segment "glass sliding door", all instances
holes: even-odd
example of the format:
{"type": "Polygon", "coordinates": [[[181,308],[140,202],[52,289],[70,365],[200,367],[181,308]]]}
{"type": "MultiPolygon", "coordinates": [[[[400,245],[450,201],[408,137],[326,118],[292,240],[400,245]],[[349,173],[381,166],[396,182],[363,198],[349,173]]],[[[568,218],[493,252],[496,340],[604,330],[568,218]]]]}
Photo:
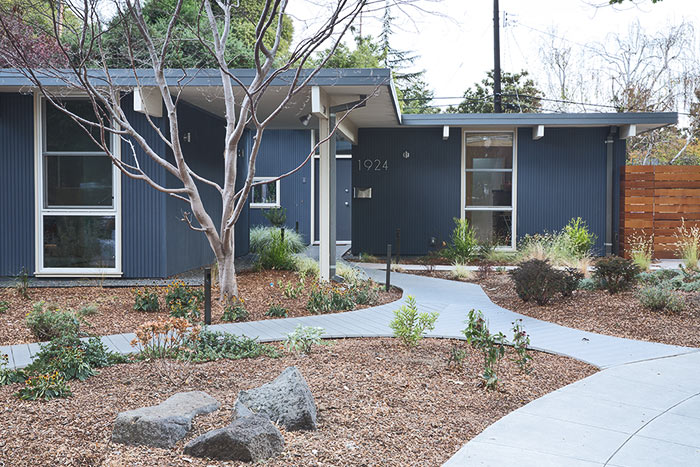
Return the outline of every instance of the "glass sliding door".
{"type": "Polygon", "coordinates": [[[513,133],[465,133],[464,185],[465,189],[464,203],[465,217],[474,229],[480,242],[489,243],[499,247],[514,248],[513,204],[513,170],[514,164],[513,133]]]}
{"type": "MultiPolygon", "coordinates": [[[[118,174],[109,157],[70,116],[46,102],[41,103],[41,153],[38,166],[40,177],[38,214],[39,274],[54,275],[93,275],[121,273],[118,192],[118,174]]],[[[62,102],[66,109],[93,122],[96,117],[88,100],[70,99],[62,102]]],[[[108,148],[115,144],[108,135],[108,148]]],[[[93,136],[99,140],[99,132],[93,132],[93,136]]]]}

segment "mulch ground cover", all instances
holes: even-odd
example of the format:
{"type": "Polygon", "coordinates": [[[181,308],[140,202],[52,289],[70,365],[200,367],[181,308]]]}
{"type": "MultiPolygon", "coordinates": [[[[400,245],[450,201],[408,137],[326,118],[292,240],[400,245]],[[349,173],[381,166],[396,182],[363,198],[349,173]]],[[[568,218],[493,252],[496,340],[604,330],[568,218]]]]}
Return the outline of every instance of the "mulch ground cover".
{"type": "MultiPolygon", "coordinates": [[[[517,296],[511,278],[507,274],[493,273],[467,282],[479,283],[493,302],[509,310],[531,317],[573,328],[615,336],[682,346],[700,347],[700,293],[678,292],[684,296],[686,306],[683,311],[676,313],[665,311],[651,311],[640,304],[633,290],[611,295],[604,291],[576,290],[571,298],[558,297],[544,307],[534,303],[524,302],[517,296]]],[[[450,280],[449,272],[440,271],[418,271],[416,273],[450,280]]]]}
{"type": "MultiPolygon", "coordinates": [[[[134,288],[80,287],[69,288],[30,288],[28,299],[22,298],[12,288],[0,289],[0,301],[4,300],[9,302],[9,309],[0,316],[0,345],[5,345],[36,342],[37,340],[25,325],[25,317],[31,310],[34,303],[41,301],[58,306],[61,309],[71,309],[75,311],[84,306],[91,304],[97,305],[99,312],[94,315],[84,317],[85,323],[82,330],[93,335],[105,335],[132,332],[140,325],[146,322],[165,318],[169,315],[165,309],[166,287],[152,287],[158,292],[161,312],[144,312],[134,310],[134,288]]],[[[288,271],[251,271],[238,274],[240,298],[244,298],[250,321],[272,319],[265,314],[271,305],[278,304],[287,309],[289,318],[310,315],[306,308],[310,292],[315,283],[313,279],[307,278],[304,286],[297,298],[286,298],[280,283],[289,283],[296,287],[299,283],[299,278],[296,273],[288,271]]],[[[215,286],[212,291],[212,324],[222,323],[223,306],[218,297],[218,290],[215,286]]],[[[401,297],[401,291],[395,288],[387,292],[382,290],[379,295],[377,305],[397,300],[401,297]]]]}
{"type": "Polygon", "coordinates": [[[232,407],[239,391],[258,386],[273,379],[287,366],[297,365],[309,384],[318,406],[319,430],[314,432],[282,432],[286,443],[283,453],[265,464],[271,466],[420,465],[441,465],[466,442],[501,417],[534,399],[596,372],[593,367],[571,359],[535,352],[531,373],[523,374],[512,361],[513,351],[509,348],[498,373],[502,380],[497,391],[487,391],[479,385],[483,357],[464,342],[424,339],[418,348],[409,350],[393,339],[355,339],[336,341],[315,348],[309,357],[286,353],[281,357],[230,361],[224,360],[195,365],[178,363],[168,377],[162,377],[157,362],[143,362],[120,365],[102,370],[100,374],[83,382],[71,381],[73,397],[45,402],[25,402],[12,395],[20,385],[0,387],[2,422],[0,426],[0,464],[10,466],[64,465],[151,466],[202,466],[239,464],[192,458],[182,454],[183,444],[199,435],[230,423],[232,407]],[[114,444],[110,441],[112,425],[118,412],[160,403],[175,392],[203,389],[223,404],[219,412],[195,418],[191,433],[171,450],[114,444]],[[447,355],[455,344],[468,352],[461,369],[447,367],[447,355]]]}

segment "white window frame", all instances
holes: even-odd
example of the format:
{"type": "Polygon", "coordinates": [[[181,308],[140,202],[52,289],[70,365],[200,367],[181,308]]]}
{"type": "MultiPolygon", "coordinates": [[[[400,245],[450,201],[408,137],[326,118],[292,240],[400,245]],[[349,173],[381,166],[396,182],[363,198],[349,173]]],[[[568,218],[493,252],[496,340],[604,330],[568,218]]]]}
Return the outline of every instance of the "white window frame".
{"type": "MultiPolygon", "coordinates": [[[[112,174],[113,202],[111,207],[47,207],[45,203],[45,175],[44,170],[45,114],[44,108],[47,104],[38,91],[34,93],[34,110],[35,168],[34,172],[35,198],[35,275],[41,277],[60,277],[64,276],[79,277],[120,277],[122,273],[122,224],[121,201],[121,174],[116,166],[112,163],[112,174]],[[115,217],[115,265],[111,268],[61,268],[44,266],[44,235],[43,220],[44,216],[74,216],[115,217]]],[[[118,135],[110,134],[112,150],[115,157],[121,158],[121,142],[118,135]]],[[[53,152],[49,154],[60,155],[60,153],[53,152]]],[[[85,153],[94,155],[98,153],[85,153]]]]}
{"type": "Polygon", "coordinates": [[[467,211],[511,212],[511,245],[500,245],[495,249],[506,251],[515,251],[517,244],[516,236],[517,230],[517,145],[518,135],[517,128],[503,129],[486,128],[480,129],[471,128],[467,129],[463,128],[462,133],[461,180],[460,212],[461,219],[465,219],[467,211]],[[466,168],[466,140],[468,134],[509,134],[513,136],[512,155],[512,169],[493,169],[475,170],[466,168]],[[503,172],[512,173],[512,197],[511,206],[467,206],[466,201],[466,176],[467,172],[503,172]]]}
{"type": "MultiPolygon", "coordinates": [[[[280,179],[275,180],[276,186],[276,199],[275,203],[254,203],[252,199],[253,199],[253,194],[251,189],[251,199],[250,208],[260,209],[273,208],[281,208],[280,179]]],[[[253,180],[254,183],[260,182],[273,181],[275,177],[254,177],[253,180]]]]}

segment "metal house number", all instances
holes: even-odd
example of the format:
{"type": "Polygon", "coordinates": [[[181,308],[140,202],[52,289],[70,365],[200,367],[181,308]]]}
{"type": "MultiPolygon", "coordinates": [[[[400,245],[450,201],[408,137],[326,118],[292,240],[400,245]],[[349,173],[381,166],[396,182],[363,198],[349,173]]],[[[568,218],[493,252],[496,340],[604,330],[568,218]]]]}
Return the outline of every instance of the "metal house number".
{"type": "Polygon", "coordinates": [[[388,160],[373,159],[369,159],[359,160],[358,158],[358,170],[361,171],[363,170],[368,171],[383,171],[381,170],[388,171],[388,160]]]}

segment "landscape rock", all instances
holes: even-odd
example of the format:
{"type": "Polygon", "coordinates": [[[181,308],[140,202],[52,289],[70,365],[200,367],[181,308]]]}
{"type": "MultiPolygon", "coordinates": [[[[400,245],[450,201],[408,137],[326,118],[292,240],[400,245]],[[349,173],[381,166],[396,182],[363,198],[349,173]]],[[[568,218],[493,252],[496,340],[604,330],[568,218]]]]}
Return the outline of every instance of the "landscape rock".
{"type": "MultiPolygon", "coordinates": [[[[317,426],[317,412],[313,396],[307,383],[296,367],[288,367],[272,382],[247,391],[240,391],[237,402],[242,404],[254,413],[267,416],[270,420],[283,426],[289,431],[302,430],[315,430],[317,426]]],[[[238,411],[234,408],[234,419],[238,411]]]]}
{"type": "Polygon", "coordinates": [[[191,391],[173,395],[160,404],[119,413],[115,419],[112,436],[112,441],[116,443],[135,445],[144,445],[165,448],[170,448],[186,435],[191,428],[193,418],[197,415],[210,413],[219,409],[220,403],[203,391],[191,391]]]}
{"type": "Polygon", "coordinates": [[[256,462],[278,455],[284,448],[284,440],[280,432],[270,421],[266,416],[254,414],[235,419],[229,426],[208,432],[187,443],[184,449],[184,454],[192,456],[223,460],[251,461],[256,462]]]}

